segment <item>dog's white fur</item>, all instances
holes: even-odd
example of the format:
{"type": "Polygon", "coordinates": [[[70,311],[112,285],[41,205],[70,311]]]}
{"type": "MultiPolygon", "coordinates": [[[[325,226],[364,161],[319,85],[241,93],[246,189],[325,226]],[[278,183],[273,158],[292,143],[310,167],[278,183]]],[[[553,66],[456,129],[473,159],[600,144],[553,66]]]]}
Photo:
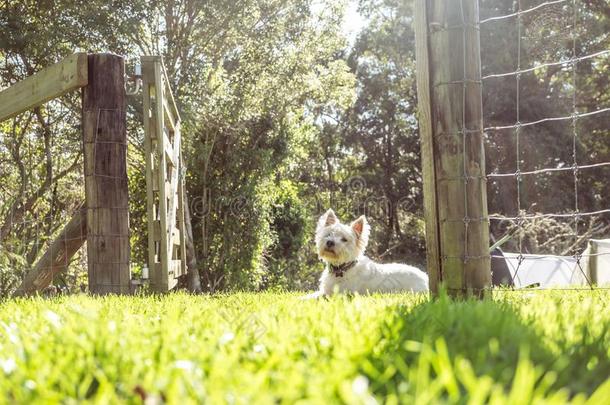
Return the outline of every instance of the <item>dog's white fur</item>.
{"type": "Polygon", "coordinates": [[[426,273],[414,267],[397,263],[381,264],[375,262],[364,255],[370,232],[370,228],[365,216],[361,216],[349,225],[342,224],[330,208],[318,221],[315,240],[319,257],[327,263],[326,267],[320,279],[320,286],[319,291],[311,295],[311,298],[331,295],[336,292],[348,292],[364,294],[378,292],[397,292],[401,291],[424,292],[428,291],[428,277],[426,273]],[[355,265],[347,270],[340,277],[331,272],[331,265],[339,266],[356,260],[355,265]]]}

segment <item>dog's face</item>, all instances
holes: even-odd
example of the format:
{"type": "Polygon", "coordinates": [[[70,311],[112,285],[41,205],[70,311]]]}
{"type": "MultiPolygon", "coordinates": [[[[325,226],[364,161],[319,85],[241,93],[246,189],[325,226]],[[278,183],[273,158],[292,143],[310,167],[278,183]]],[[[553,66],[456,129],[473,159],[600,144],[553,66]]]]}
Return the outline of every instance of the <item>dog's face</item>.
{"type": "Polygon", "coordinates": [[[334,265],[337,265],[355,260],[364,253],[368,240],[370,228],[364,216],[359,217],[349,225],[341,224],[330,208],[325,214],[320,217],[317,227],[315,240],[319,257],[324,260],[334,265]]]}

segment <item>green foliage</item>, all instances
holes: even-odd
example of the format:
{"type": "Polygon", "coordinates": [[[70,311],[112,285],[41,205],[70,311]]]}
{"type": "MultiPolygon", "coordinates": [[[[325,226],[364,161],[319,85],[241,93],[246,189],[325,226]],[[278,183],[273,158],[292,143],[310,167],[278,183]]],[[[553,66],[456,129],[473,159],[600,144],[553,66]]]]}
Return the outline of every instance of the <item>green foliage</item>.
{"type": "Polygon", "coordinates": [[[317,277],[321,270],[320,265],[316,266],[316,261],[312,261],[313,253],[308,247],[312,244],[315,223],[309,215],[307,208],[304,204],[305,198],[299,194],[297,185],[287,180],[282,180],[277,186],[277,192],[274,196],[271,214],[273,221],[270,228],[273,233],[273,242],[265,256],[267,264],[262,288],[277,287],[292,289],[312,289],[317,281],[317,277]]]}
{"type": "Polygon", "coordinates": [[[23,275],[23,269],[28,267],[26,261],[23,257],[7,251],[0,251],[0,297],[4,297],[9,295],[17,289],[23,275]]]}
{"type": "MultiPolygon", "coordinates": [[[[283,219],[272,216],[279,210],[273,211],[275,188],[291,182],[280,182],[294,166],[295,157],[306,138],[314,135],[309,111],[344,108],[353,93],[354,80],[344,61],[335,56],[345,44],[339,34],[339,16],[329,12],[315,13],[303,2],[296,1],[287,3],[251,4],[253,18],[261,14],[268,15],[271,21],[264,32],[251,33],[239,31],[233,33],[240,44],[222,56],[218,63],[205,68],[204,73],[208,80],[198,103],[198,116],[186,156],[187,164],[192,174],[189,178],[190,198],[201,200],[205,209],[195,213],[194,227],[202,232],[195,232],[195,243],[201,255],[204,283],[211,291],[220,288],[260,288],[266,269],[265,258],[275,263],[271,273],[266,275],[266,287],[271,279],[284,284],[278,274],[283,258],[266,254],[281,251],[271,247],[273,236],[271,226],[283,219]]],[[[291,255],[296,258],[304,246],[293,242],[291,255]]],[[[230,24],[246,24],[249,17],[236,21],[230,24]]],[[[299,267],[299,262],[286,263],[291,268],[299,267]]],[[[338,6],[329,1],[331,10],[338,6]]],[[[289,237],[296,242],[304,239],[289,237]]]]}
{"type": "Polygon", "coordinates": [[[297,295],[264,293],[209,296],[169,295],[165,296],[92,298],[85,296],[3,301],[0,305],[0,403],[88,401],[96,403],[139,402],[145,397],[148,401],[229,403],[293,403],[302,399],[317,403],[399,403],[512,404],[553,403],[602,404],[610,394],[610,315],[607,291],[588,292],[498,292],[493,300],[454,302],[445,298],[434,301],[408,294],[301,301],[297,295]]]}

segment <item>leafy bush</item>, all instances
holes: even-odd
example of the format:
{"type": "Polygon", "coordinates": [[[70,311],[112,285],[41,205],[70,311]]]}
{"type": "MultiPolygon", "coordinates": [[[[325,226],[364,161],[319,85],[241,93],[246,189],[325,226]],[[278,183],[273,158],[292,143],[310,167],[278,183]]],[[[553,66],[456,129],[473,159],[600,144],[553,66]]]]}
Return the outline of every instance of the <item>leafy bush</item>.
{"type": "Polygon", "coordinates": [[[24,271],[27,267],[26,259],[19,255],[14,254],[9,251],[3,252],[5,251],[0,250],[0,297],[10,296],[18,287],[24,274],[24,271]]]}
{"type": "Polygon", "coordinates": [[[315,221],[309,214],[304,201],[299,194],[298,186],[287,180],[282,180],[278,185],[271,211],[273,243],[266,252],[267,267],[265,272],[263,288],[271,287],[305,289],[313,287],[321,266],[316,266],[317,261],[313,252],[312,244],[315,221]]]}

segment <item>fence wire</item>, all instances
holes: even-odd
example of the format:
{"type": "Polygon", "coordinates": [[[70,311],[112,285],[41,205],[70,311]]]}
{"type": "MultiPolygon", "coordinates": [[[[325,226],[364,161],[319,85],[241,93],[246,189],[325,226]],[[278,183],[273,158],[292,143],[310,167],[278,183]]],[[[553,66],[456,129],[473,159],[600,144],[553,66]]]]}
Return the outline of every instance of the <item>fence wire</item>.
{"type": "MultiPolygon", "coordinates": [[[[27,275],[35,269],[39,271],[36,284],[48,284],[52,287],[48,292],[52,294],[56,291],[49,276],[53,275],[60,280],[58,284],[72,287],[73,291],[84,291],[87,271],[87,252],[81,246],[73,257],[67,254],[67,245],[86,241],[87,237],[124,237],[124,234],[105,233],[101,235],[94,230],[84,230],[82,225],[71,228],[70,234],[63,232],[69,223],[82,224],[87,216],[82,213],[84,209],[95,210],[100,208],[114,210],[129,210],[129,207],[84,207],[85,195],[85,176],[101,177],[109,181],[126,181],[125,176],[109,176],[100,172],[98,166],[94,165],[88,174],[84,172],[83,143],[80,125],[82,112],[65,103],[62,98],[47,103],[45,107],[26,112],[6,122],[0,133],[0,175],[2,179],[0,199],[0,296],[13,293],[26,279],[27,275]],[[58,268],[66,269],[60,274],[53,274],[58,268]],[[12,128],[13,134],[6,129],[12,128]]],[[[97,118],[93,141],[84,143],[93,145],[93,156],[97,154],[99,145],[113,144],[126,149],[128,145],[123,141],[98,139],[100,116],[105,111],[99,110],[96,114],[97,118]]],[[[128,152],[127,165],[142,171],[142,159],[128,152]]],[[[117,253],[117,264],[124,264],[125,260],[117,253]]],[[[103,284],[109,286],[119,285],[114,282],[103,284]]],[[[129,143],[137,143],[138,139],[129,139],[129,143]]]]}
{"type": "MultiPolygon", "coordinates": [[[[81,148],[78,127],[79,116],[71,107],[71,99],[52,100],[44,107],[38,107],[6,122],[1,134],[0,151],[0,170],[3,180],[3,194],[0,198],[0,295],[12,293],[24,279],[27,273],[42,263],[41,259],[47,254],[63,258],[65,268],[71,270],[60,277],[65,280],[74,280],[68,284],[74,284],[85,267],[86,255],[78,254],[73,259],[52,250],[51,244],[61,233],[62,229],[81,207],[79,201],[84,201],[84,195],[81,148]],[[69,267],[75,262],[81,262],[78,267],[69,267]]],[[[76,239],[83,240],[87,235],[80,235],[76,239]]],[[[70,242],[71,238],[63,241],[64,245],[70,242]]]]}
{"type": "MultiPolygon", "coordinates": [[[[484,89],[492,80],[504,78],[515,78],[515,122],[509,125],[484,125],[484,131],[487,136],[500,131],[510,131],[514,140],[516,161],[514,172],[502,172],[496,169],[487,174],[488,188],[494,179],[513,179],[515,183],[515,192],[517,215],[491,215],[487,218],[469,219],[483,221],[508,221],[517,227],[517,265],[511,273],[510,285],[514,286],[519,278],[519,272],[526,260],[540,260],[545,258],[560,261],[566,256],[554,255],[533,255],[524,250],[524,228],[528,221],[547,218],[567,219],[572,222],[574,248],[571,257],[575,263],[573,269],[584,281],[581,285],[569,290],[594,289],[591,278],[583,264],[583,260],[596,260],[601,256],[609,256],[610,252],[594,253],[583,251],[580,229],[582,219],[588,217],[599,217],[610,213],[610,207],[596,210],[582,211],[579,202],[580,187],[579,178],[584,171],[610,166],[610,161],[582,164],[578,152],[580,135],[577,124],[578,120],[587,117],[599,117],[603,114],[610,113],[610,107],[599,106],[591,111],[579,111],[577,102],[579,81],[577,65],[581,62],[604,58],[610,54],[610,49],[579,55],[577,50],[579,15],[579,7],[587,7],[576,0],[546,1],[528,8],[522,6],[522,0],[516,0],[514,4],[514,11],[508,14],[481,19],[478,25],[492,30],[500,29],[493,24],[515,18],[517,36],[515,69],[507,72],[488,72],[480,78],[484,89]],[[562,7],[562,11],[571,9],[569,58],[560,60],[541,63],[536,62],[533,66],[522,66],[524,17],[547,12],[549,7],[562,7]],[[547,117],[532,121],[523,121],[521,113],[524,103],[522,96],[522,75],[539,71],[551,67],[559,67],[563,70],[571,68],[569,88],[571,87],[570,106],[570,114],[547,117]],[[569,122],[571,139],[571,162],[553,167],[544,167],[531,170],[523,170],[524,158],[522,139],[524,129],[542,124],[562,121],[569,122]],[[567,212],[555,213],[529,213],[524,207],[522,184],[524,176],[538,176],[558,172],[571,172],[573,180],[573,206],[567,212]]],[[[496,255],[492,254],[492,258],[504,259],[504,255],[496,255]]],[[[464,180],[467,186],[468,177],[464,171],[464,180]]],[[[609,179],[598,179],[603,183],[609,179]]],[[[464,0],[460,0],[461,6],[464,0]]]]}

